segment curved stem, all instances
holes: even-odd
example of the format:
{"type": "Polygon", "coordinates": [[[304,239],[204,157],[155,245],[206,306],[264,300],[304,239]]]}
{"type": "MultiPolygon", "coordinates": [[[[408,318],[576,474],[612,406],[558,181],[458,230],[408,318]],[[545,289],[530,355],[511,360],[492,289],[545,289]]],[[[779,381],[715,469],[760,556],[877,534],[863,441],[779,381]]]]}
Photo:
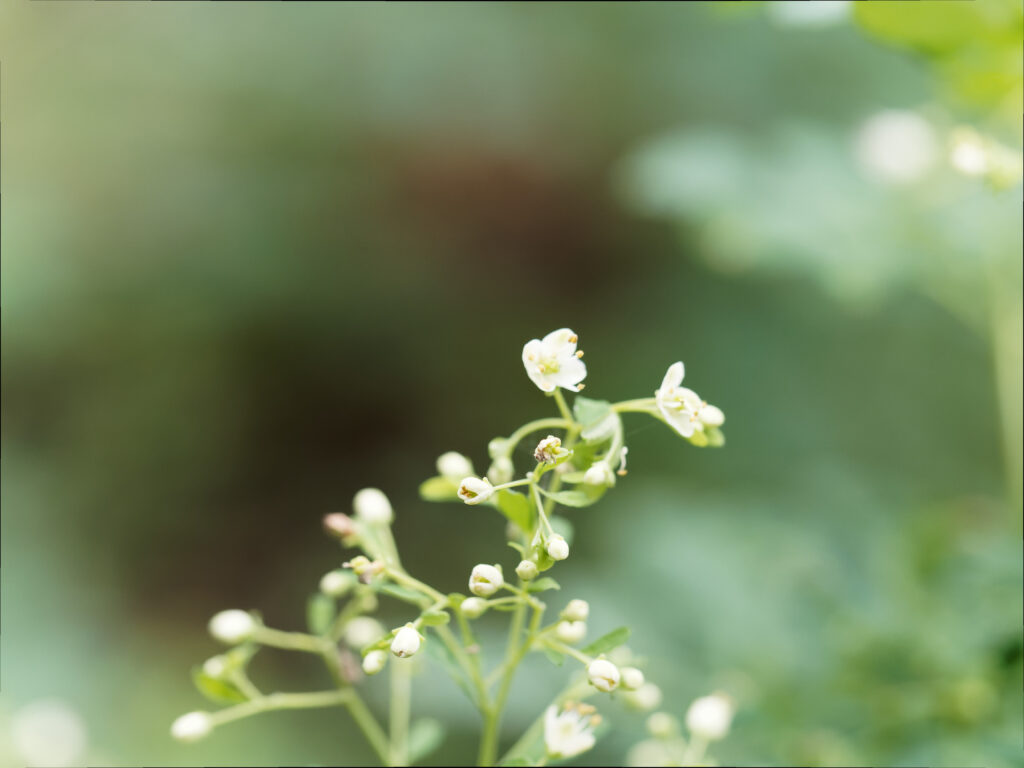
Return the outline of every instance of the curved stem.
{"type": "Polygon", "coordinates": [[[619,402],[612,405],[612,410],[619,413],[629,412],[648,413],[652,413],[656,406],[656,402],[655,398],[643,398],[619,402]]]}
{"type": "Polygon", "coordinates": [[[551,428],[556,429],[560,428],[565,429],[569,428],[572,424],[571,418],[564,417],[562,418],[547,418],[535,420],[528,423],[517,429],[508,439],[507,454],[510,454],[524,437],[533,432],[551,428]]]}

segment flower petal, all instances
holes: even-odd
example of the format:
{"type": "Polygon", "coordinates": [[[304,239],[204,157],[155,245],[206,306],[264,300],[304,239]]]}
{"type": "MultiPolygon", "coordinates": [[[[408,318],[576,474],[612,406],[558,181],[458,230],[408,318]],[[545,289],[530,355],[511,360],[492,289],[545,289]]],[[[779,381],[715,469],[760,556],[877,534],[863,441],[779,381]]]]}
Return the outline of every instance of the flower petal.
{"type": "Polygon", "coordinates": [[[680,360],[669,367],[662,382],[661,389],[664,390],[674,387],[678,387],[684,379],[684,365],[680,360]]]}
{"type": "Polygon", "coordinates": [[[575,357],[571,357],[563,361],[560,361],[559,370],[553,374],[549,374],[547,378],[555,385],[574,391],[578,391],[578,383],[585,379],[587,374],[586,366],[583,361],[575,357]]]}
{"type": "Polygon", "coordinates": [[[724,414],[718,407],[711,405],[704,405],[700,412],[700,419],[705,425],[718,427],[724,423],[724,414]]]}

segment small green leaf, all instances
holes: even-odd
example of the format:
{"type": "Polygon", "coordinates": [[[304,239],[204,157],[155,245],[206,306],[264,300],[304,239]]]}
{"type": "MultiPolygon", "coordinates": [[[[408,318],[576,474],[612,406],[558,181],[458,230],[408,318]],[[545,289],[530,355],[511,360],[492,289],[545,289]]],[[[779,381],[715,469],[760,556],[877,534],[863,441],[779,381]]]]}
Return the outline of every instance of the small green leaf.
{"type": "Polygon", "coordinates": [[[424,595],[408,588],[393,584],[381,584],[378,588],[380,592],[404,601],[421,605],[425,599],[424,595]]]}
{"type": "Polygon", "coordinates": [[[609,632],[582,649],[581,650],[585,655],[596,656],[610,651],[626,643],[632,631],[627,627],[623,626],[609,632]]]}
{"type": "Polygon", "coordinates": [[[606,490],[606,486],[600,486],[580,485],[576,489],[554,492],[543,492],[546,497],[554,499],[555,502],[564,506],[575,507],[587,507],[599,500],[606,490]]]}
{"type": "Polygon", "coordinates": [[[550,662],[556,666],[562,666],[565,660],[565,655],[553,649],[545,647],[543,652],[550,662]]]}
{"type": "Polygon", "coordinates": [[[525,548],[522,544],[512,541],[508,541],[507,545],[519,552],[521,556],[526,557],[526,553],[525,548]]]}
{"type": "Polygon", "coordinates": [[[516,609],[516,605],[511,603],[500,603],[490,606],[490,610],[505,612],[510,612],[516,609]]]}
{"type": "Polygon", "coordinates": [[[443,642],[426,642],[423,646],[428,654],[441,663],[446,669],[449,675],[456,683],[474,705],[479,706],[475,691],[468,683],[462,671],[454,657],[443,642]]]}
{"type": "Polygon", "coordinates": [[[423,718],[413,722],[410,729],[408,740],[408,761],[411,766],[436,750],[443,742],[445,733],[443,725],[438,721],[432,718],[423,718]]]}
{"type": "Polygon", "coordinates": [[[582,425],[584,430],[599,423],[607,417],[609,413],[613,413],[611,409],[611,405],[608,401],[596,400],[580,396],[576,396],[573,405],[573,415],[576,421],[582,425]]]}
{"type": "Polygon", "coordinates": [[[687,438],[690,443],[698,447],[706,447],[709,443],[709,438],[702,430],[698,430],[693,433],[691,437],[687,438]]]}
{"type": "Polygon", "coordinates": [[[468,597],[460,593],[450,593],[448,596],[448,602],[450,606],[454,608],[458,608],[468,597]]]}
{"type": "Polygon", "coordinates": [[[526,496],[517,492],[502,488],[497,494],[496,499],[498,508],[504,516],[524,531],[532,531],[532,508],[526,496]]]}
{"type": "Polygon", "coordinates": [[[725,436],[719,428],[715,427],[707,427],[705,430],[708,441],[708,445],[712,447],[721,447],[725,445],[725,436]]]}
{"type": "Polygon", "coordinates": [[[560,586],[557,581],[550,577],[545,577],[529,583],[526,588],[528,592],[535,593],[551,590],[560,590],[560,586]]]}
{"type": "Polygon", "coordinates": [[[429,610],[422,613],[423,624],[427,626],[436,626],[448,624],[450,620],[450,615],[445,611],[433,610],[429,610]]]}
{"type": "Polygon", "coordinates": [[[438,476],[429,479],[420,484],[419,491],[421,498],[427,501],[438,502],[453,501],[458,500],[457,487],[452,481],[444,477],[438,476]]]}
{"type": "Polygon", "coordinates": [[[308,630],[315,635],[324,635],[330,628],[336,615],[336,600],[321,593],[316,593],[308,598],[306,615],[308,630]]]}
{"type": "Polygon", "coordinates": [[[235,703],[248,700],[235,686],[227,682],[210,676],[204,673],[200,666],[192,669],[192,679],[200,693],[210,700],[217,703],[235,703]]]}

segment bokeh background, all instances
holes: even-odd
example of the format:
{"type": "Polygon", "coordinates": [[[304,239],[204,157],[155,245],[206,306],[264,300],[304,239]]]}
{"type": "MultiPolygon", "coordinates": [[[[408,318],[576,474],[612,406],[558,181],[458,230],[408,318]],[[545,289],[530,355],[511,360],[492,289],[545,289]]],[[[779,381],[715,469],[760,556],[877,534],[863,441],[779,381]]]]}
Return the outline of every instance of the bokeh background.
{"type": "MultiPolygon", "coordinates": [[[[698,451],[644,416],[627,421],[631,473],[598,506],[569,512],[578,534],[559,595],[590,600],[595,634],[625,623],[674,714],[711,689],[729,690],[740,706],[732,734],[714,753],[729,764],[1020,765],[1022,745],[1022,597],[1020,411],[1020,111],[1022,22],[1020,2],[965,3],[510,4],[266,4],[6,3],[2,9],[2,675],[0,761],[6,764],[339,764],[371,759],[340,711],[271,715],[226,727],[195,747],[172,743],[167,727],[179,713],[207,706],[190,684],[189,668],[217,651],[204,625],[222,607],[258,608],[274,627],[302,628],[306,595],[342,557],[319,523],[366,484],[385,488],[397,509],[396,537],[413,572],[446,591],[462,589],[471,565],[504,552],[501,519],[475,508],[421,503],[416,490],[441,452],[459,449],[484,466],[487,440],[552,409],[521,370],[521,344],[563,324],[578,330],[589,366],[588,395],[619,400],[652,394],[669,363],[684,359],[690,384],[727,413],[725,449],[698,451]]],[[[475,714],[452,683],[426,668],[413,703],[419,712],[444,713],[449,739],[427,762],[466,762],[474,756],[475,714]]],[[[560,681],[540,656],[519,679],[505,727],[509,737],[530,723],[560,681]]],[[[323,686],[315,666],[265,652],[253,670],[270,688],[323,686]]],[[[587,760],[616,765],[643,734],[643,716],[606,708],[614,729],[587,760]]],[[[371,680],[368,695],[379,707],[385,681],[371,680]]]]}

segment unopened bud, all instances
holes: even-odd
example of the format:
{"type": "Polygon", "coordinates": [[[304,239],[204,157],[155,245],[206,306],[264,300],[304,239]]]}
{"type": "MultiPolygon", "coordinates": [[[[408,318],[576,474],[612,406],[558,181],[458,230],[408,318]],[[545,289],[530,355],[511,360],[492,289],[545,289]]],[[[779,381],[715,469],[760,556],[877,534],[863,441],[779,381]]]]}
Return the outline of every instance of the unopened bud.
{"type": "Polygon", "coordinates": [[[639,669],[635,667],[624,667],[620,669],[622,687],[627,690],[631,691],[635,691],[639,689],[644,685],[645,679],[643,672],[639,669]]]}
{"type": "Polygon", "coordinates": [[[473,594],[483,597],[489,597],[497,592],[504,584],[503,576],[499,569],[491,565],[479,564],[473,568],[469,582],[469,589],[473,594]]]}
{"type": "Polygon", "coordinates": [[[524,581],[529,581],[535,579],[539,573],[539,568],[535,562],[528,560],[522,560],[517,566],[515,570],[518,577],[524,581]]]}
{"type": "Polygon", "coordinates": [[[583,481],[586,484],[596,486],[613,486],[615,483],[615,473],[607,461],[599,461],[590,466],[584,474],[583,481]]]}
{"type": "Polygon", "coordinates": [[[571,621],[585,621],[589,615],[589,605],[587,601],[579,599],[571,599],[562,612],[563,617],[571,621]]]}
{"type": "Polygon", "coordinates": [[[374,675],[382,671],[386,664],[387,660],[387,652],[377,649],[367,653],[362,662],[362,667],[365,674],[370,675],[374,675]]]}
{"type": "Polygon", "coordinates": [[[348,515],[338,512],[325,515],[323,519],[323,527],[328,534],[340,538],[347,538],[355,535],[356,531],[354,523],[348,515]]]}
{"type": "Polygon", "coordinates": [[[233,609],[220,612],[211,619],[208,626],[210,634],[216,639],[226,644],[234,645],[249,639],[257,628],[257,622],[249,613],[238,609],[233,609]]]}
{"type": "Polygon", "coordinates": [[[171,727],[171,735],[176,739],[183,742],[192,742],[197,741],[208,735],[213,730],[213,723],[209,714],[205,712],[195,711],[183,715],[175,720],[171,727]]]}
{"type": "Polygon", "coordinates": [[[569,555],[569,548],[568,544],[563,536],[556,534],[547,540],[546,551],[551,558],[557,561],[565,560],[569,555]]]}
{"type": "Polygon", "coordinates": [[[361,649],[379,640],[386,634],[386,630],[380,622],[370,617],[361,616],[352,619],[345,625],[343,637],[347,645],[355,649],[361,649]]]}
{"type": "Polygon", "coordinates": [[[567,455],[568,451],[561,448],[561,439],[555,436],[549,435],[538,443],[534,453],[535,460],[539,463],[553,464],[560,457],[567,455]]]}
{"type": "Polygon", "coordinates": [[[351,572],[340,570],[334,570],[325,574],[321,579],[319,584],[319,588],[322,593],[331,597],[340,597],[344,595],[352,589],[356,582],[351,572]]]}
{"type": "Polygon", "coordinates": [[[732,719],[733,711],[731,700],[723,694],[717,693],[696,699],[689,707],[686,716],[686,724],[691,733],[708,741],[714,741],[722,738],[728,733],[732,719]]]}
{"type": "Polygon", "coordinates": [[[466,504],[475,505],[483,502],[490,498],[494,491],[493,487],[487,478],[478,478],[470,476],[463,479],[458,490],[458,495],[466,504]]]}
{"type": "Polygon", "coordinates": [[[440,475],[454,482],[459,482],[460,479],[473,474],[473,469],[472,464],[467,457],[457,452],[451,451],[443,454],[437,459],[436,466],[440,475]]]}
{"type": "Polygon", "coordinates": [[[356,515],[363,521],[371,525],[382,524],[390,524],[393,519],[393,510],[389,500],[383,492],[375,488],[366,488],[359,491],[353,499],[353,505],[356,515]]]}
{"type": "Polygon", "coordinates": [[[400,658],[406,658],[415,654],[420,648],[422,638],[420,634],[411,624],[410,623],[398,630],[391,644],[391,652],[396,656],[400,658]]]}
{"type": "Polygon", "coordinates": [[[647,719],[646,726],[649,733],[656,738],[670,738],[678,733],[678,723],[675,717],[666,712],[656,712],[647,719]]]}
{"type": "Polygon", "coordinates": [[[577,643],[585,637],[587,629],[586,623],[582,621],[566,621],[562,620],[556,626],[555,633],[558,639],[563,642],[571,645],[577,643]]]}
{"type": "Polygon", "coordinates": [[[514,476],[514,465],[510,458],[504,456],[500,456],[493,461],[488,470],[487,475],[491,482],[500,485],[511,481],[514,476]]]}
{"type": "Polygon", "coordinates": [[[470,597],[463,601],[459,607],[464,616],[469,619],[475,619],[482,615],[488,608],[486,601],[479,597],[470,597]]]}
{"type": "Polygon", "coordinates": [[[227,673],[228,667],[227,659],[223,655],[218,655],[210,658],[205,661],[202,666],[203,673],[209,677],[216,679],[221,679],[227,673]]]}
{"type": "Polygon", "coordinates": [[[611,662],[605,659],[599,658],[590,663],[587,669],[588,680],[594,687],[603,692],[610,692],[618,686],[620,681],[620,674],[618,668],[611,662]]]}

